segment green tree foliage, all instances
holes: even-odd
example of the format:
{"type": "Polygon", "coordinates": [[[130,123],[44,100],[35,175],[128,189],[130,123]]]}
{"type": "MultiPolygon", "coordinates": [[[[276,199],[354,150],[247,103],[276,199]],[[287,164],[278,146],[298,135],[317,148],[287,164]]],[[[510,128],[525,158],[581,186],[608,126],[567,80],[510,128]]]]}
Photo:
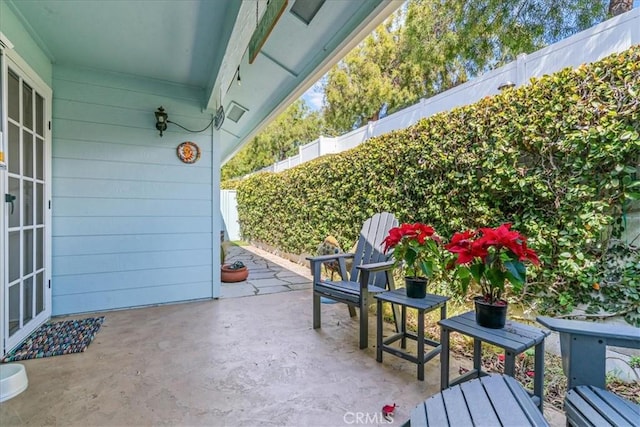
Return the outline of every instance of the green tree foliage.
{"type": "Polygon", "coordinates": [[[421,97],[428,97],[465,82],[472,77],[516,59],[518,54],[529,53],[597,24],[606,18],[608,1],[574,0],[563,1],[551,0],[482,0],[471,2],[463,0],[449,0],[445,2],[438,0],[409,0],[401,47],[402,51],[404,84],[421,97]]]}
{"type": "Polygon", "coordinates": [[[590,27],[606,19],[609,0],[480,0],[472,2],[461,0],[453,0],[451,10],[455,11],[455,30],[458,37],[454,53],[464,64],[469,75],[475,75],[486,70],[491,69],[513,60],[521,53],[529,53],[590,27]]]}
{"type": "Polygon", "coordinates": [[[399,105],[407,105],[407,101],[416,99],[409,92],[399,87],[399,67],[401,60],[398,49],[401,28],[400,15],[395,14],[379,26],[362,42],[329,71],[324,89],[325,106],[324,116],[327,123],[335,133],[341,134],[354,128],[365,125],[368,121],[377,120],[383,108],[392,109],[399,105]]]}
{"type": "Polygon", "coordinates": [[[299,99],[290,106],[247,145],[240,150],[233,158],[222,167],[222,180],[242,176],[260,169],[298,153],[298,147],[316,139],[323,132],[323,121],[319,112],[311,112],[303,99],[299,99]]]}
{"type": "Polygon", "coordinates": [[[402,85],[407,87],[417,97],[429,97],[462,83],[468,79],[466,71],[460,60],[456,47],[460,41],[460,35],[455,31],[456,11],[457,6],[452,2],[443,7],[440,1],[434,0],[411,0],[408,5],[402,36],[402,43],[397,47],[401,50],[402,64],[402,85]]]}

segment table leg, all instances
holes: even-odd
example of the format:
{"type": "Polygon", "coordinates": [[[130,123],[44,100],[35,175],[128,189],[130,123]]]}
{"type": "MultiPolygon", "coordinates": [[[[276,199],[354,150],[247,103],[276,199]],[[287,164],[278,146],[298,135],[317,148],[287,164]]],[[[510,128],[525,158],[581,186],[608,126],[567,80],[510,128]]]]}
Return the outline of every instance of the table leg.
{"type": "Polygon", "coordinates": [[[513,352],[505,350],[505,358],[504,373],[512,377],[515,377],[515,355],[513,352]]]}
{"type": "Polygon", "coordinates": [[[424,325],[424,310],[418,309],[418,323],[417,346],[417,366],[418,364],[417,370],[418,380],[424,381],[424,367],[425,363],[424,361],[425,355],[424,346],[425,348],[424,325]]]}
{"type": "Polygon", "coordinates": [[[382,349],[383,337],[383,305],[381,299],[377,299],[377,315],[376,346],[376,359],[379,363],[383,361],[382,349]]]}
{"type": "Polygon", "coordinates": [[[449,345],[450,331],[446,328],[441,326],[440,342],[441,344],[440,362],[441,366],[441,391],[449,387],[449,345]]]}
{"type": "Polygon", "coordinates": [[[540,343],[535,346],[534,375],[534,395],[539,397],[540,401],[539,408],[541,412],[543,411],[544,377],[544,338],[540,343]]]}
{"type": "Polygon", "coordinates": [[[402,333],[401,346],[402,349],[406,349],[406,329],[407,331],[406,324],[406,306],[402,304],[401,311],[401,329],[400,333],[402,333]]]}
{"type": "Polygon", "coordinates": [[[474,344],[473,365],[474,369],[478,378],[481,376],[482,368],[482,342],[478,339],[474,338],[474,344]]]}

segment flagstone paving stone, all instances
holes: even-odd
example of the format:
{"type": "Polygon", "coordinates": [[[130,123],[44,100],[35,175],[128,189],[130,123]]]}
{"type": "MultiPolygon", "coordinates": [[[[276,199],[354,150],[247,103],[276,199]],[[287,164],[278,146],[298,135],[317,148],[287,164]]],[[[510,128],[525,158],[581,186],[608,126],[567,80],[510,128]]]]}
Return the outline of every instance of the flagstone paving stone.
{"type": "Polygon", "coordinates": [[[248,279],[250,281],[252,281],[258,279],[265,279],[274,277],[274,272],[270,271],[254,272],[256,271],[250,270],[250,275],[248,279]]]}
{"type": "Polygon", "coordinates": [[[248,281],[250,284],[259,288],[277,286],[284,286],[288,284],[289,283],[273,277],[271,278],[259,279],[253,280],[249,279],[248,281]]]}
{"type": "Polygon", "coordinates": [[[310,289],[311,287],[311,282],[307,283],[301,284],[291,284],[287,286],[292,290],[303,290],[310,289]]]}
{"type": "Polygon", "coordinates": [[[295,284],[312,283],[306,278],[298,275],[290,276],[286,276],[284,277],[280,275],[277,275],[277,278],[291,284],[295,284]]]}

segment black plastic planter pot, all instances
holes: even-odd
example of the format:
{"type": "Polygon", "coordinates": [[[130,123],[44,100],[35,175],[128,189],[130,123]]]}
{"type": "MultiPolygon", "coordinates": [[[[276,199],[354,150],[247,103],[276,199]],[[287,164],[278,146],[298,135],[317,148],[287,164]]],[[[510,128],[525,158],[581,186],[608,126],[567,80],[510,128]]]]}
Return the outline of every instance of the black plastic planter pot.
{"type": "Polygon", "coordinates": [[[476,322],[481,326],[494,329],[499,329],[505,327],[508,304],[507,306],[507,301],[501,300],[502,304],[493,304],[485,302],[482,296],[474,297],[476,320],[476,322]]]}
{"type": "Polygon", "coordinates": [[[405,277],[405,284],[407,297],[412,298],[425,298],[426,294],[426,290],[428,279],[423,277],[405,277]]]}

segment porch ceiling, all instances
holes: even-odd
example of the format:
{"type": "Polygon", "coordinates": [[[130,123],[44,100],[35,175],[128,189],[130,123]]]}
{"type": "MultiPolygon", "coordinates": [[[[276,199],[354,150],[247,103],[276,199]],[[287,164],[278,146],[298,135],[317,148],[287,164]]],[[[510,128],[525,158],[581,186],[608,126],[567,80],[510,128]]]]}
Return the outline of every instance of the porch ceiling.
{"type": "MultiPolygon", "coordinates": [[[[226,1],[218,0],[183,0],[89,1],[85,0],[51,1],[40,0],[28,1],[7,0],[10,6],[22,20],[42,49],[55,65],[74,66],[124,73],[202,88],[202,109],[213,113],[221,104],[227,113],[232,102],[248,110],[237,123],[227,118],[223,125],[221,135],[223,161],[227,160],[253,135],[314,83],[334,63],[401,4],[402,0],[356,0],[344,1],[326,0],[308,26],[290,11],[297,0],[289,0],[285,10],[254,62],[249,64],[247,45],[268,4],[265,0],[226,1]],[[240,65],[241,85],[235,83],[240,65]]],[[[158,106],[149,106],[151,112],[158,106]]]]}

